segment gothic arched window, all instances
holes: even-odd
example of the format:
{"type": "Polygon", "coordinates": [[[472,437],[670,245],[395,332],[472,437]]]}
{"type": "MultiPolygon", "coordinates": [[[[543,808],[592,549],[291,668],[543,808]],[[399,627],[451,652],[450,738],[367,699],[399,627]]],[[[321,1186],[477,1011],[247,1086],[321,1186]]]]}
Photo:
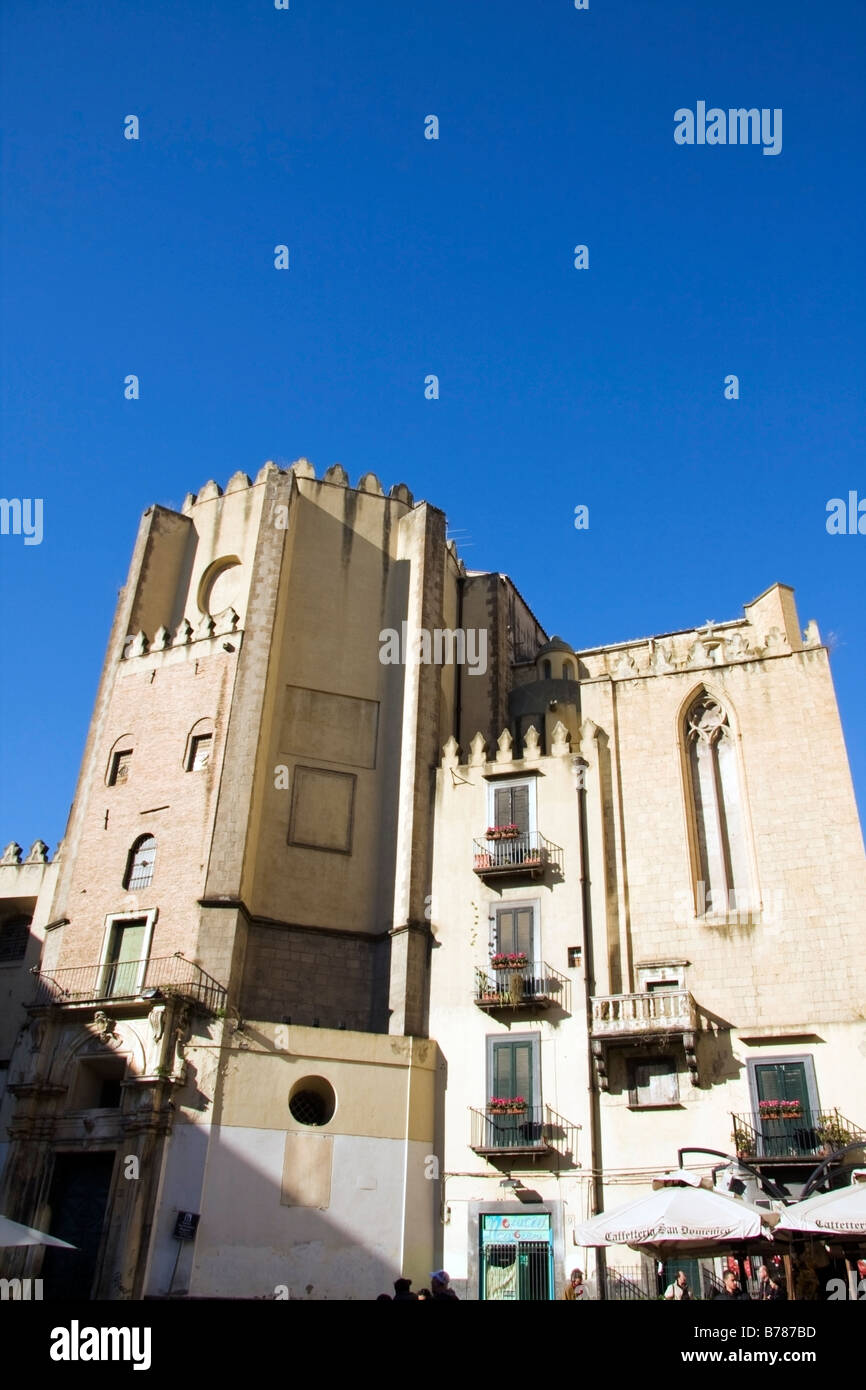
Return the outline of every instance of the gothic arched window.
{"type": "Polygon", "coordinates": [[[737,760],[737,751],[727,713],[721,704],[705,690],[689,706],[684,719],[695,854],[694,874],[698,915],[737,912],[751,906],[751,878],[746,819],[737,760]]]}
{"type": "Polygon", "coordinates": [[[127,890],[134,891],[149,887],[153,879],[157,844],[154,836],[146,835],[136,840],[129,853],[124,885],[127,890]]]}

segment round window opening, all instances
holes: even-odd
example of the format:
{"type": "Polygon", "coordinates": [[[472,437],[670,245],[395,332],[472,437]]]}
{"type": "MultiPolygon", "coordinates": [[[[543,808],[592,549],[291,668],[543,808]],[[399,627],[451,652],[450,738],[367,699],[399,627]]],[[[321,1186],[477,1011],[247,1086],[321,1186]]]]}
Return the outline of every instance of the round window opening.
{"type": "Polygon", "coordinates": [[[297,1122],[306,1126],[319,1127],[327,1124],[333,1117],[336,1107],[336,1097],[333,1086],[323,1077],[308,1076],[298,1081],[292,1088],[289,1099],[289,1109],[292,1116],[297,1122]]]}

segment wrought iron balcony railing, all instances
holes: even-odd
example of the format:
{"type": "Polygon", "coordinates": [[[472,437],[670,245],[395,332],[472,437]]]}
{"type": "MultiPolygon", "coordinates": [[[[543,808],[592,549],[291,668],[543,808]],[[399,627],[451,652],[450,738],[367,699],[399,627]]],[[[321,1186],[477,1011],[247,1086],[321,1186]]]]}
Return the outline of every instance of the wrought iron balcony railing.
{"type": "Polygon", "coordinates": [[[566,1013],[571,1013],[571,981],[545,962],[537,961],[515,969],[475,969],[474,1003],[489,1013],[496,1010],[559,1007],[566,1013]]]}
{"type": "Polygon", "coordinates": [[[563,850],[538,832],[534,831],[502,836],[498,838],[484,837],[473,840],[473,871],[483,878],[501,874],[539,876],[548,869],[558,875],[562,874],[563,850]]]}
{"type": "Polygon", "coordinates": [[[738,1154],[746,1159],[799,1161],[815,1159],[862,1140],[866,1149],[866,1131],[840,1114],[837,1109],[813,1113],[805,1106],[799,1113],[785,1115],[762,1111],[733,1114],[733,1143],[738,1154]]]}
{"type": "Polygon", "coordinates": [[[660,990],[592,998],[592,1034],[593,1038],[624,1039],[658,1033],[695,1032],[700,1028],[696,1003],[688,990],[679,989],[670,991],[660,990]]]}
{"type": "Polygon", "coordinates": [[[470,1109],[471,1130],[470,1147],[480,1155],[500,1156],[510,1154],[542,1155],[554,1151],[569,1157],[577,1167],[577,1136],[580,1126],[569,1122],[547,1105],[532,1105],[517,1113],[509,1113],[501,1111],[470,1109]]]}
{"type": "Polygon", "coordinates": [[[111,1000],[134,1000],[174,994],[193,999],[214,1012],[224,1007],[227,990],[199,966],[177,953],[171,956],[57,969],[50,972],[33,971],[37,987],[33,1005],[72,1005],[111,1000]]]}

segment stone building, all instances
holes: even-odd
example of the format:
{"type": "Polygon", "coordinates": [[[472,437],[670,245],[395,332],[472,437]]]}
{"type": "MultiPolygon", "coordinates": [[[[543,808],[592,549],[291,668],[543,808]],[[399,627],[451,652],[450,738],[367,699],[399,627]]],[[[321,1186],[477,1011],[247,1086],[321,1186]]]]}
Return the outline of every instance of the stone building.
{"type": "Polygon", "coordinates": [[[443,1261],[467,1298],[552,1297],[575,1262],[573,1227],[583,1216],[635,1193],[686,1144],[742,1151],[795,1187],[834,1123],[866,1122],[864,1075],[849,1063],[866,1051],[860,954],[866,913],[863,848],[826,654],[814,624],[801,634],[791,591],[776,584],[731,622],[585,652],[549,636],[505,575],[466,572],[437,509],[367,474],[354,489],[338,464],[321,478],[305,460],[207,485],[177,513],[155,506],[145,513],[115,618],[67,832],[53,863],[20,864],[11,846],[0,873],[42,875],[6,896],[28,902],[37,978],[15,966],[18,1014],[10,1031],[3,1211],[69,1239],[78,1251],[6,1251],[3,1274],[42,1277],[48,1298],[89,1287],[92,1297],[372,1298],[402,1273],[422,1285],[443,1261]],[[768,1121],[763,1100],[798,1101],[800,1120],[768,1121]]]}

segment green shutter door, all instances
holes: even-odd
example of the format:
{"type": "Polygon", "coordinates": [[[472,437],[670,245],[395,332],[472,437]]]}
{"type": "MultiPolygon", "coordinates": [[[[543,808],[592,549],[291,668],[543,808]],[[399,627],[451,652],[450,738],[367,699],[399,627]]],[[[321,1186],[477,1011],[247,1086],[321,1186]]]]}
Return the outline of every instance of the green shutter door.
{"type": "Polygon", "coordinates": [[[497,788],[494,794],[494,823],[498,826],[516,823],[522,835],[529,831],[529,787],[524,785],[507,788],[497,788]]]}
{"type": "Polygon", "coordinates": [[[522,908],[498,910],[496,921],[496,952],[508,954],[522,952],[526,954],[530,962],[533,960],[533,948],[532,933],[533,913],[532,908],[522,908]]]}
{"type": "Polygon", "coordinates": [[[526,834],[529,830],[529,787],[524,785],[512,788],[512,821],[518,825],[521,834],[526,834]]]}
{"type": "Polygon", "coordinates": [[[757,1090],[759,1105],[759,1125],[766,1155],[780,1157],[811,1150],[813,1122],[804,1062],[763,1063],[755,1067],[757,1090]],[[760,1101],[797,1101],[802,1111],[801,1115],[790,1119],[761,1117],[760,1101]]]}
{"type": "Polygon", "coordinates": [[[493,1045],[493,1058],[491,1095],[499,1097],[510,1097],[523,1096],[530,1108],[533,1104],[532,1058],[533,1048],[531,1042],[496,1041],[493,1045]]]}
{"type": "Polygon", "coordinates": [[[107,993],[114,996],[134,994],[139,970],[139,963],[142,959],[146,924],[142,920],[119,925],[115,928],[110,958],[112,965],[107,993]]]}

